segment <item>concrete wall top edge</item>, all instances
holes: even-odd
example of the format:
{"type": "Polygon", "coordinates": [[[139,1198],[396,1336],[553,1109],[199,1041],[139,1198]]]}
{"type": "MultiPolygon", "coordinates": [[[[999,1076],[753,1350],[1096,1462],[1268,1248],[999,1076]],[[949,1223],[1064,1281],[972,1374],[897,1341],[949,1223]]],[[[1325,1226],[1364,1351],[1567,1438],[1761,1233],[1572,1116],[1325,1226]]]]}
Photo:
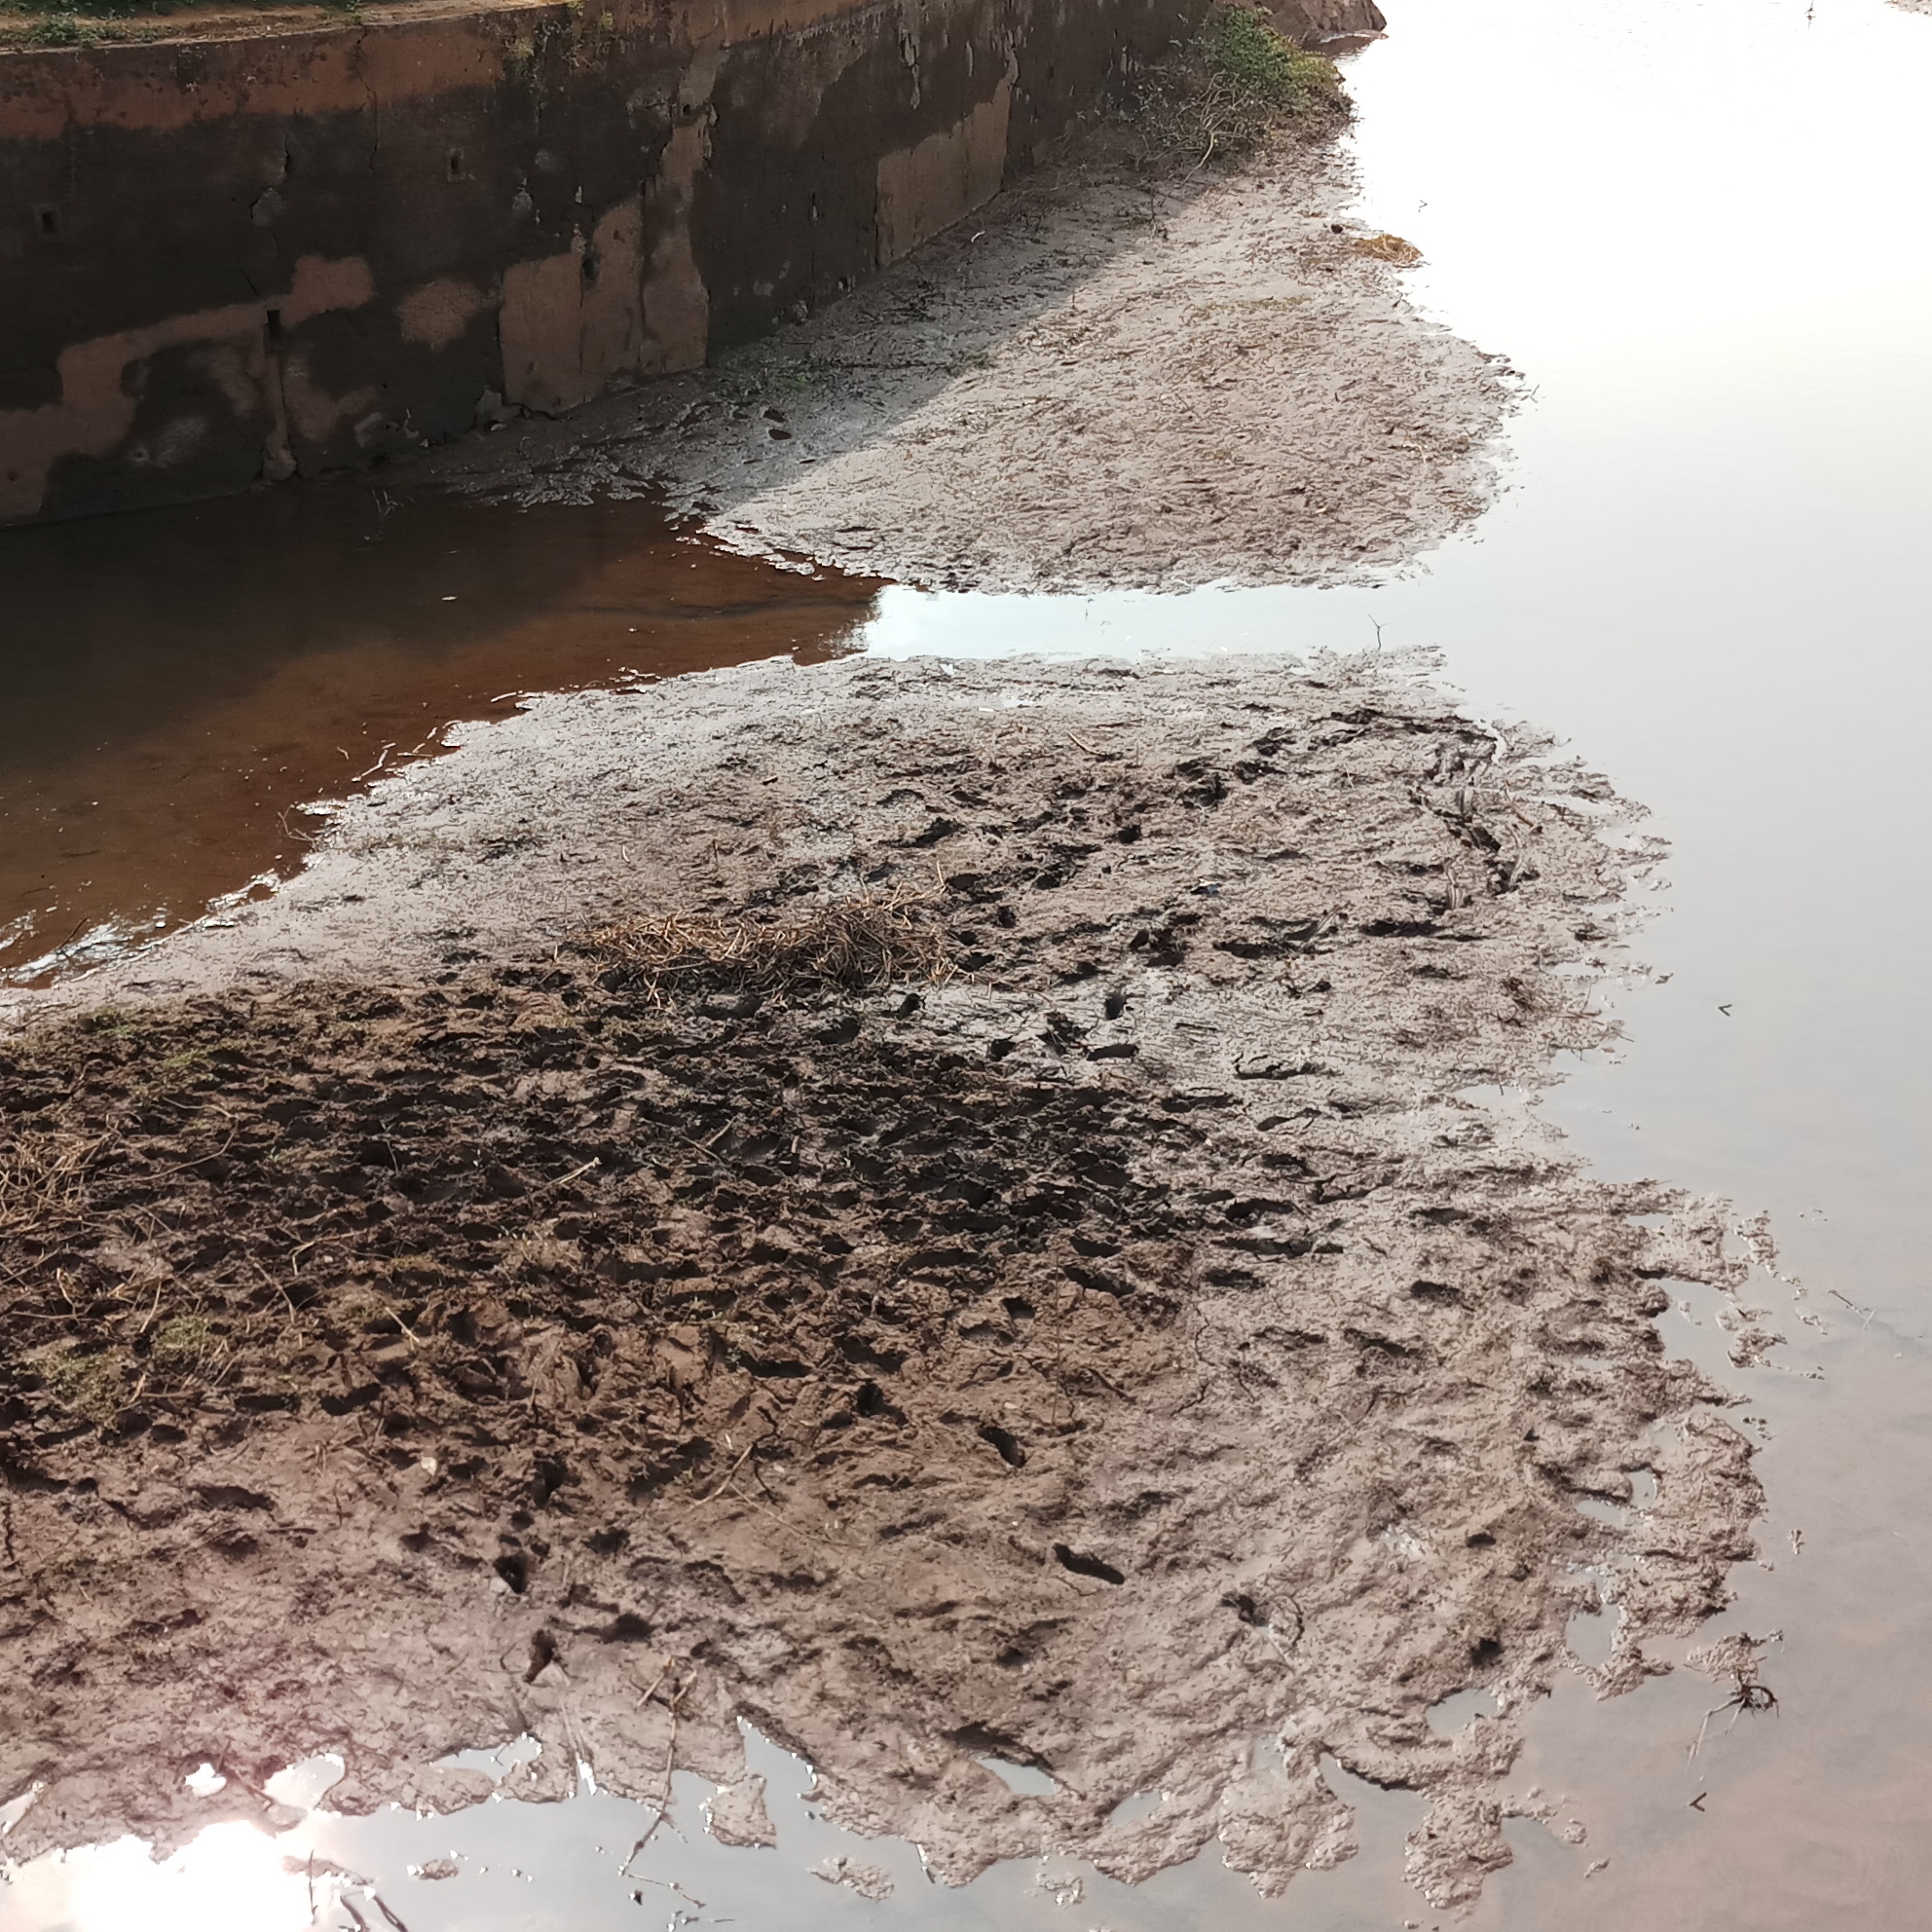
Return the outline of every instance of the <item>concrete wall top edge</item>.
{"type": "Polygon", "coordinates": [[[574,6],[566,0],[508,0],[505,4],[421,12],[398,7],[377,18],[218,38],[0,51],[0,141],[55,140],[78,128],[105,126],[159,131],[241,115],[314,114],[433,97],[456,89],[496,85],[541,42],[547,57],[560,40],[576,43],[569,52],[587,60],[607,57],[614,45],[641,35],[684,47],[737,45],[780,33],[802,31],[876,11],[882,0],[610,0],[574,6]]]}

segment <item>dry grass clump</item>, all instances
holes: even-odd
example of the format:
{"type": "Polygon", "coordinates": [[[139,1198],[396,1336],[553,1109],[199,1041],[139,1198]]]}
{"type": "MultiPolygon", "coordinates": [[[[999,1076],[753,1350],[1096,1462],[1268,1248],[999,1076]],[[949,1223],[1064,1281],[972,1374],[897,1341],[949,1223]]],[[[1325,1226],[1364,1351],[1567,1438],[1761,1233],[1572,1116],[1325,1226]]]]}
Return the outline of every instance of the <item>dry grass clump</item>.
{"type": "Polygon", "coordinates": [[[1339,123],[1346,116],[1349,104],[1335,64],[1283,36],[1260,9],[1237,4],[1213,12],[1196,38],[1144,79],[1132,115],[1149,148],[1160,156],[1190,157],[1198,167],[1216,157],[1233,159],[1284,132],[1339,123]]]}
{"type": "Polygon", "coordinates": [[[64,1128],[57,1131],[35,1131],[16,1134],[0,1155],[0,1239],[30,1233],[39,1223],[64,1213],[85,1197],[91,1176],[105,1148],[119,1137],[113,1131],[83,1132],[64,1128]]]}
{"type": "Polygon", "coordinates": [[[832,902],[795,918],[762,921],[747,915],[682,915],[619,922],[591,932],[580,942],[584,951],[607,959],[654,993],[726,986],[770,994],[809,996],[839,988],[908,980],[939,982],[950,972],[944,932],[935,916],[937,894],[858,894],[832,902]]]}
{"type": "Polygon", "coordinates": [[[1357,239],[1349,245],[1354,252],[1401,267],[1413,266],[1422,259],[1422,251],[1404,238],[1387,232],[1357,239]]]}

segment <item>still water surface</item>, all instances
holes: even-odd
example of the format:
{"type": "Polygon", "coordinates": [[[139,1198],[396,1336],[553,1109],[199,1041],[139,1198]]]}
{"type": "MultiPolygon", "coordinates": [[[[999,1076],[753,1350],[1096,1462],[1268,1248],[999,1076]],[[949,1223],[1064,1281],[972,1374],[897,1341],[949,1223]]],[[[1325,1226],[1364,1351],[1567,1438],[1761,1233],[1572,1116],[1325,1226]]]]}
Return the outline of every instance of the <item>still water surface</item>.
{"type": "MultiPolygon", "coordinates": [[[[1928,645],[1926,531],[1932,527],[1932,20],[1865,0],[1547,0],[1530,16],[1491,0],[1385,0],[1391,33],[1352,62],[1366,218],[1422,246],[1416,295],[1447,323],[1529,373],[1535,394],[1511,429],[1510,494],[1412,577],[1372,589],[1014,599],[805,585],[800,647],[994,655],[1016,650],[1312,648],[1433,646],[1479,710],[1534,720],[1652,807],[1675,858],[1645,950],[1657,975],[1616,994],[1626,1047],[1578,1063],[1544,1107],[1606,1175],[1653,1174],[1766,1209],[1826,1334],[1786,1318],[1793,1343],[1769,1368],[1731,1370],[1704,1303],[1663,1318],[1670,1347],[1705,1361],[1747,1395],[1772,1511],[1722,1629],[1784,1632],[1765,1666],[1779,1711],[1698,1733],[1719,1692],[1682,1670],[1605,1705],[1573,1679],[1534,1717],[1514,1787],[1540,1784],[1590,1832],[1576,1847],[1528,1819],[1508,1827],[1517,1855],[1466,1922],[1481,1932],[1845,1932],[1928,1923],[1932,1895],[1932,1089],[1927,1049],[1928,645]]],[[[411,1928],[741,1926],[1353,1932],[1444,1922],[1401,1884],[1401,1841],[1420,1806],[1334,1774],[1360,1810],[1361,1856],[1268,1903],[1208,1860],[1132,1893],[1088,1876],[1078,1904],[1016,1868],[955,1894],[925,1885],[911,1850],[843,1841],[796,1799],[806,1772],[759,1745],[771,1772],[782,1852],[725,1852],[702,1836],[697,1782],[682,1787],[681,1828],[619,1874],[645,1814],[597,1795],[540,1809],[505,1797],[459,1820],[309,1818],[287,1842],[379,1877],[383,1900],[411,1928]],[[806,1875],[809,1863],[841,1852],[894,1870],[895,1896],[878,1905],[806,1875]],[[407,1868],[454,1850],[461,1876],[432,1884],[407,1868]]],[[[0,1928],[307,1925],[304,1887],[258,1837],[209,1844],[199,1881],[67,1861],[0,1890],[0,1928]]],[[[792,648],[748,605],[690,665],[792,648]]],[[[515,641],[476,691],[607,676],[589,660],[550,679],[515,641]]],[[[630,567],[620,543],[556,585],[630,567]]],[[[512,572],[494,596],[554,594],[512,572]]],[[[8,749],[0,784],[21,787],[26,764],[8,749]]],[[[1766,1280],[1759,1299],[1788,1311],[1791,1287],[1766,1280]]],[[[170,908],[208,889],[168,880],[170,908]]],[[[483,634],[453,623],[453,651],[483,634]]]]}
{"type": "Polygon", "coordinates": [[[791,653],[805,662],[846,647],[878,586],[865,580],[788,572],[683,539],[643,500],[519,511],[346,480],[105,520],[0,533],[0,984],[87,966],[199,916],[218,895],[258,891],[300,865],[312,822],[300,809],[439,743],[449,721],[505,715],[527,689],[575,689],[791,653]]]}

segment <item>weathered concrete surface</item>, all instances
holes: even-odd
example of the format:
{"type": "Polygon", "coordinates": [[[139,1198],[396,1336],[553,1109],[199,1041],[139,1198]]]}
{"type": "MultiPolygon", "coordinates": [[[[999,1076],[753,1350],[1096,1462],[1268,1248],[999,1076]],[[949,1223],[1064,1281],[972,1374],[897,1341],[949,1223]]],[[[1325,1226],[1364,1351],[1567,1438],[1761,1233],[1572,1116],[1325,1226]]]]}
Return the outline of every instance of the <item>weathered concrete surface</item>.
{"type": "MultiPolygon", "coordinates": [[[[183,499],[373,460],[457,434],[511,406],[559,411],[615,386],[682,369],[820,304],[989,199],[1048,140],[1191,27],[1203,0],[1106,0],[1080,10],[1049,0],[928,0],[890,7],[846,0],[746,0],[721,8],[616,0],[607,12],[538,4],[458,11],[394,7],[369,21],[147,44],[0,54],[0,523],[183,499]]],[[[1287,10],[1298,31],[1329,30],[1330,3],[1287,10]]]]}

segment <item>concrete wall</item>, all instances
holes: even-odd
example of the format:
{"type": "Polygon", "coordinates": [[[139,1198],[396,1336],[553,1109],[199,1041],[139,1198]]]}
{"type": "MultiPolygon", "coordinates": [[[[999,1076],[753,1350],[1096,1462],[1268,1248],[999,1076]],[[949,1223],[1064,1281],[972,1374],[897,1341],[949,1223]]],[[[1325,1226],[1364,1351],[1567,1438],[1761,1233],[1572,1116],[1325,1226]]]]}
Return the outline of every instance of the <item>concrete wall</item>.
{"type": "Polygon", "coordinates": [[[350,464],[458,434],[506,404],[561,411],[614,385],[691,365],[838,292],[989,198],[1040,143],[1192,26],[1206,0],[607,0],[453,9],[428,3],[311,30],[0,55],[0,523],[207,496],[350,464]]]}

